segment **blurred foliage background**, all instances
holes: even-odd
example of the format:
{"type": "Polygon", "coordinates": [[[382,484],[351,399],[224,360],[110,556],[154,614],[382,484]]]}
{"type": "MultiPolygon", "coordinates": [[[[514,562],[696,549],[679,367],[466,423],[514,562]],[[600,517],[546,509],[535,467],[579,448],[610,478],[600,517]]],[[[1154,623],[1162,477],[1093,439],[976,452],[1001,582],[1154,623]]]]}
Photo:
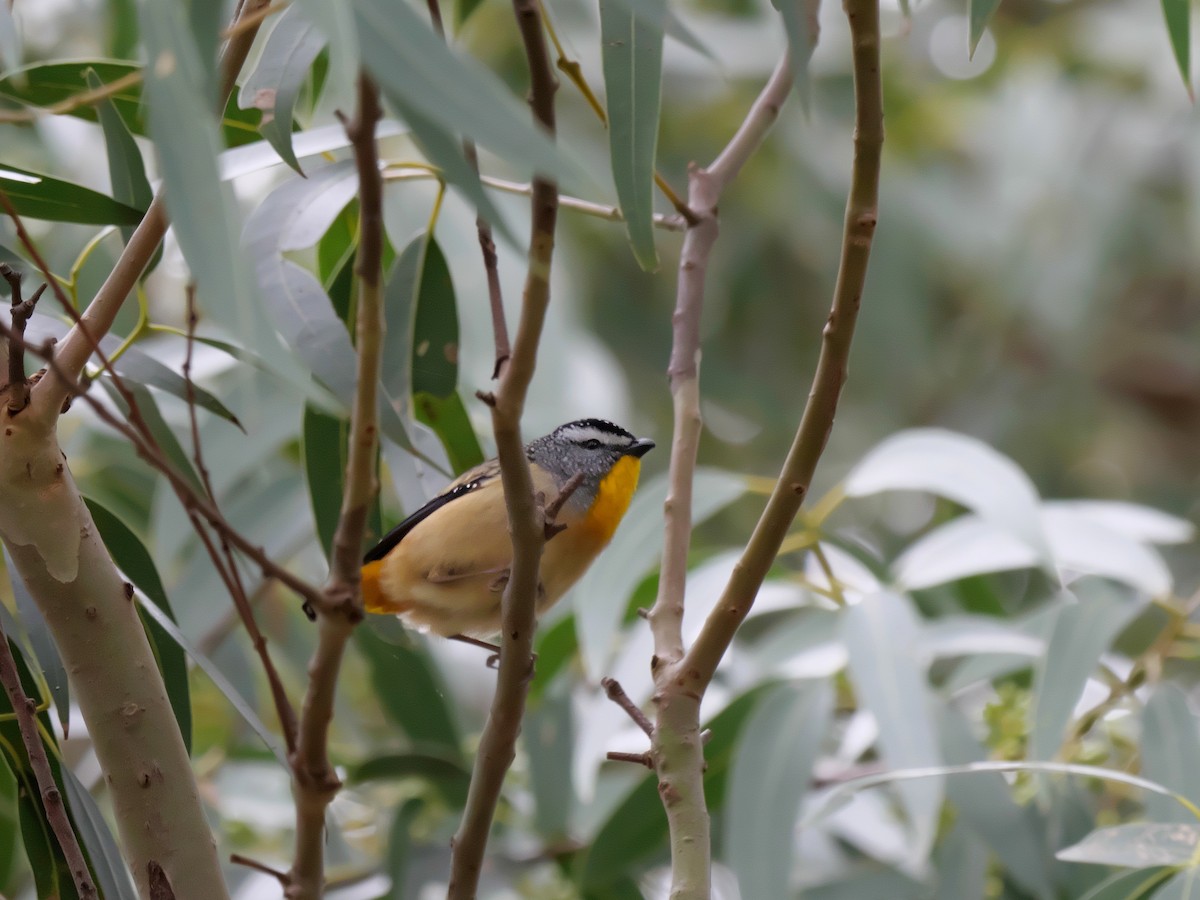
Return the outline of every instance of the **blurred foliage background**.
{"type": "MultiPolygon", "coordinates": [[[[709,790],[717,826],[718,895],[755,900],[800,893],[809,898],[1137,897],[1170,883],[1191,849],[1133,877],[1054,858],[1099,826],[1178,817],[1130,783],[1021,773],[1006,791],[998,775],[955,776],[866,791],[813,827],[793,832],[797,817],[821,806],[811,793],[856,774],[993,759],[1049,759],[1139,773],[1195,799],[1199,740],[1187,700],[1195,681],[1191,596],[1200,566],[1191,537],[1200,471],[1200,121],[1177,69],[1160,11],[1129,0],[1006,0],[970,59],[962,4],[923,0],[908,15],[884,0],[886,139],[879,228],[847,388],[813,496],[824,515],[800,524],[710,701],[709,790]],[[904,549],[1031,482],[1042,497],[1133,501],[1181,518],[1119,508],[1117,551],[1067,523],[1085,547],[1003,564],[1003,537],[983,535],[985,561],[941,577],[897,565],[904,549]],[[979,444],[924,433],[927,461],[947,452],[960,490],[945,490],[936,472],[881,477],[840,503],[840,483],[874,446],[902,429],[933,426],[973,436],[1018,464],[1028,483],[979,444]],[[1077,583],[1073,606],[1047,571],[1103,574],[1077,583]],[[857,600],[883,585],[896,591],[872,613],[857,600]],[[819,531],[824,553],[803,553],[819,531]]],[[[602,760],[606,749],[640,750],[639,737],[595,688],[600,675],[616,673],[636,700],[648,696],[648,638],[633,612],[653,599],[655,540],[671,424],[665,373],[680,235],[658,230],[659,271],[639,269],[620,224],[562,211],[553,304],[525,423],[530,438],[576,416],[605,416],[659,441],[636,504],[609,554],[542,627],[525,742],[499,814],[484,897],[661,897],[666,828],[651,780],[602,760]]],[[[793,98],[768,141],[725,196],[704,311],[704,436],[692,603],[711,604],[788,445],[805,398],[833,285],[850,161],[851,89],[847,30],[836,4],[824,4],[807,113],[793,98]]],[[[361,630],[343,676],[333,746],[350,786],[333,805],[330,851],[338,897],[437,897],[492,677],[477,651],[409,634],[383,619],[361,630]]],[[[223,589],[167,486],[83,407],[64,420],[64,446],[83,491],[121,518],[152,555],[190,655],[224,676],[220,687],[198,666],[189,675],[195,766],[223,848],[286,867],[292,814],[287,775],[248,720],[274,731],[267,688],[223,589]]],[[[243,425],[202,412],[205,455],[230,521],[309,577],[323,576],[322,523],[340,464],[337,409],[309,407],[296,384],[198,344],[199,380],[243,425]]],[[[682,193],[689,163],[710,161],[732,134],[786,43],[777,14],[765,0],[690,0],[671,7],[714,58],[667,39],[658,169],[682,193]]],[[[491,333],[470,205],[448,193],[435,227],[451,280],[427,299],[458,332],[457,370],[416,352],[397,361],[417,390],[454,379],[483,451],[490,456],[488,418],[472,394],[490,383],[491,333]]],[[[140,58],[136,5],[130,2],[16,2],[23,61],[140,58]]],[[[45,116],[32,127],[0,124],[1,162],[110,192],[101,127],[77,118],[45,116]]],[[[524,61],[507,4],[458,0],[455,42],[524,94],[524,61]]],[[[153,329],[139,332],[136,349],[178,369],[187,266],[171,238],[142,298],[153,329]]],[[[79,262],[95,226],[29,221],[50,266],[87,302],[121,250],[114,230],[79,262]]],[[[287,683],[298,695],[314,634],[291,595],[244,572],[287,683]]],[[[615,204],[603,128],[568,82],[558,92],[562,141],[591,177],[585,199],[615,204]]],[[[346,302],[352,216],[335,208],[309,243],[282,250],[318,276],[336,305],[346,302]]],[[[382,527],[432,495],[449,477],[388,445],[382,527]]],[[[596,6],[578,0],[545,3],[567,50],[599,92],[602,85],[596,6]]],[[[387,187],[387,231],[397,257],[428,226],[437,191],[430,181],[397,181],[387,187]]],[[[11,779],[0,816],[0,889],[8,896],[46,895],[22,844],[11,779]]],[[[299,97],[297,129],[321,129],[351,100],[321,55],[299,97]]],[[[261,150],[231,178],[244,218],[296,175],[261,150]]],[[[161,412],[163,440],[188,447],[185,403],[157,386],[145,401],[161,412]]],[[[66,760],[104,806],[81,721],[62,744],[66,760]]],[[[524,249],[500,240],[500,269],[511,322],[519,305],[524,249]]],[[[445,465],[479,453],[468,436],[447,447],[416,427],[414,440],[445,465]]],[[[238,898],[276,896],[271,878],[231,866],[238,898]]],[[[515,236],[527,232],[525,198],[494,195],[515,236]]],[[[234,324],[206,309],[200,334],[243,344],[234,324]]],[[[421,158],[404,133],[383,141],[386,160],[421,158]]],[[[484,153],[485,172],[520,179],[510,164],[484,153]]],[[[301,159],[315,170],[347,155],[337,148],[301,159]]],[[[139,328],[132,300],[116,326],[121,337],[139,328]]],[[[0,245],[19,260],[18,241],[5,220],[0,245]]],[[[9,76],[2,108],[22,108],[9,76]]],[[[140,138],[151,180],[156,156],[140,138]]]]}

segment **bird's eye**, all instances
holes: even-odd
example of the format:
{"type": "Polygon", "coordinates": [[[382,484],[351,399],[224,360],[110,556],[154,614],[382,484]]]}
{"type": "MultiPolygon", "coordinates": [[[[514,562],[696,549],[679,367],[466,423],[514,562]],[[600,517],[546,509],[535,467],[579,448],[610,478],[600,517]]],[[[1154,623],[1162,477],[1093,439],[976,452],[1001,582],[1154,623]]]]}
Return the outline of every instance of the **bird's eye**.
{"type": "Polygon", "coordinates": [[[582,446],[586,449],[591,450],[598,450],[601,446],[601,442],[595,438],[584,441],[582,446]]]}

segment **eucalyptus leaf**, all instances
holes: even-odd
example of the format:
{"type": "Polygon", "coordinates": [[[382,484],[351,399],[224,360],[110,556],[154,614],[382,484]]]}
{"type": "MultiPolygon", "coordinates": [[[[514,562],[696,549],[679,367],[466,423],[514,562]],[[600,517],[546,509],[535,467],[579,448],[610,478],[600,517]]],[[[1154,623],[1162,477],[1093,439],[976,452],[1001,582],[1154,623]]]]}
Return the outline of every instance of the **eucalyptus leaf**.
{"type": "Polygon", "coordinates": [[[914,429],[894,435],[871,450],[846,477],[845,490],[849,496],[867,496],[890,490],[927,491],[952,500],[972,510],[983,519],[999,527],[1020,540],[1036,552],[1040,560],[1049,563],[1052,557],[1041,523],[1038,495],[1025,473],[1010,460],[976,439],[940,429],[914,429]]]}
{"type": "Polygon", "coordinates": [[[18,214],[26,218],[91,225],[135,225],[142,220],[143,210],[79,185],[5,163],[0,165],[0,187],[18,214]]]}
{"type": "Polygon", "coordinates": [[[1127,867],[1140,869],[1156,866],[1186,865],[1190,863],[1200,841],[1200,824],[1193,823],[1158,824],[1154,823],[1129,824],[1099,829],[1088,835],[1082,842],[1058,851],[1057,858],[1063,861],[1127,867]]]}
{"type": "Polygon", "coordinates": [[[1115,874],[1090,890],[1079,900],[1144,900],[1152,895],[1156,888],[1173,875],[1173,870],[1167,866],[1151,869],[1142,869],[1115,874]]]}
{"type": "MultiPolygon", "coordinates": [[[[892,769],[935,766],[942,761],[931,711],[931,700],[922,663],[913,657],[912,648],[920,644],[920,622],[909,597],[882,591],[866,597],[843,612],[843,635],[849,654],[849,669],[861,706],[871,712],[878,723],[880,754],[892,769]]],[[[932,846],[943,796],[942,779],[932,778],[896,784],[912,829],[913,843],[911,855],[919,860],[925,857],[932,846]]]]}
{"type": "Polygon", "coordinates": [[[1193,93],[1191,82],[1190,59],[1191,6],[1188,0],[1161,0],[1163,14],[1174,57],[1190,97],[1193,93]]]}
{"type": "Polygon", "coordinates": [[[134,887],[128,870],[116,841],[103,815],[89,792],[70,768],[64,766],[61,771],[67,800],[80,842],[86,851],[99,888],[105,900],[138,900],[138,894],[134,887]]]}
{"type": "MultiPolygon", "coordinates": [[[[108,167],[114,199],[140,210],[147,209],[153,199],[153,192],[146,174],[141,153],[132,135],[111,99],[106,98],[95,105],[104,136],[108,167]]],[[[88,69],[86,76],[88,87],[94,91],[101,87],[102,83],[94,71],[88,69]]],[[[128,242],[133,232],[132,225],[122,227],[123,239],[128,242]]]]}
{"type": "MultiPolygon", "coordinates": [[[[1197,717],[1184,691],[1176,684],[1165,682],[1157,685],[1142,711],[1142,738],[1140,742],[1143,774],[1200,804],[1200,772],[1195,764],[1200,758],[1200,735],[1197,730],[1197,717]]],[[[1156,795],[1146,798],[1147,817],[1160,822],[1195,822],[1195,817],[1175,803],[1156,795]]]]}
{"type": "Polygon", "coordinates": [[[28,639],[37,664],[45,680],[53,701],[57,716],[64,735],[69,735],[70,693],[67,673],[48,625],[20,575],[6,545],[3,549],[3,556],[21,625],[28,639]]]}
{"type": "Polygon", "coordinates": [[[1200,900],[1200,869],[1194,864],[1178,872],[1159,889],[1153,896],[1158,900],[1200,900]]]}
{"type": "Polygon", "coordinates": [[[1072,596],[1067,594],[1050,635],[1046,651],[1035,669],[1033,697],[1029,712],[1030,738],[1030,755],[1037,759],[1050,759],[1058,754],[1068,724],[1088,678],[1095,670],[1103,653],[1140,609],[1103,582],[1088,578],[1074,586],[1078,602],[1072,602],[1072,596]]]}
{"type": "Polygon", "coordinates": [[[834,700],[831,682],[823,680],[807,684],[784,684],[768,690],[742,730],[734,756],[725,815],[728,861],[735,871],[743,897],[784,897],[793,894],[791,885],[795,850],[794,831],[800,808],[822,742],[831,722],[834,700]]]}
{"type": "Polygon", "coordinates": [[[1000,4],[1000,0],[969,0],[969,58],[973,56],[989,22],[1000,4]]]}
{"type": "Polygon", "coordinates": [[[282,12],[264,45],[258,63],[242,85],[238,100],[240,107],[260,109],[263,115],[258,129],[284,161],[297,172],[303,173],[292,146],[293,116],[296,102],[314,61],[327,42],[325,37],[304,14],[301,6],[290,6],[282,12]]]}
{"type": "MultiPolygon", "coordinates": [[[[639,17],[628,3],[620,0],[600,0],[601,45],[607,104],[611,164],[619,201],[636,259],[644,271],[654,271],[659,267],[653,225],[654,182],[661,101],[663,32],[639,17]]],[[[665,0],[649,0],[644,5],[665,7],[665,0]]]]}
{"type": "Polygon", "coordinates": [[[923,535],[896,558],[891,567],[896,586],[903,589],[918,590],[952,582],[975,575],[1036,566],[1039,561],[1037,552],[1024,541],[993,523],[971,514],[965,514],[936,527],[923,535]]]}

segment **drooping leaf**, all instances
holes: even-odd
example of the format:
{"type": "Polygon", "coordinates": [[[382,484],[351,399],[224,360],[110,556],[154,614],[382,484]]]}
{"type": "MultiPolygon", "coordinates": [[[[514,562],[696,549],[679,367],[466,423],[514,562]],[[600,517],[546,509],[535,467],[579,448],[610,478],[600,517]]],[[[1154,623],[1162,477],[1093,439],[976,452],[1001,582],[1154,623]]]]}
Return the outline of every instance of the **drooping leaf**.
{"type": "Polygon", "coordinates": [[[262,310],[263,304],[254,288],[238,227],[239,219],[230,187],[220,179],[217,164],[220,142],[211,109],[211,101],[203,88],[207,71],[198,56],[184,11],[179,5],[154,3],[141,6],[143,38],[151,62],[146,72],[145,95],[149,112],[149,130],[159,155],[167,205],[175,235],[197,285],[202,309],[231,333],[238,334],[288,382],[304,387],[311,383],[304,369],[284,347],[262,310]]]}
{"type": "Polygon", "coordinates": [[[975,515],[966,513],[929,531],[906,549],[893,563],[892,570],[896,585],[901,588],[917,590],[951,582],[975,575],[1036,566],[1039,562],[1037,552],[1025,542],[1002,528],[975,515]]]}
{"type": "Polygon", "coordinates": [[[204,672],[244,720],[259,737],[285,770],[289,770],[289,764],[285,753],[276,736],[271,733],[248,702],[229,681],[211,659],[199,651],[164,611],[139,593],[136,597],[141,607],[187,654],[204,672]]]}
{"type": "MultiPolygon", "coordinates": [[[[1144,775],[1179,793],[1200,804],[1200,773],[1195,764],[1200,758],[1200,736],[1197,731],[1197,719],[1183,690],[1175,684],[1165,682],[1158,685],[1143,709],[1141,749],[1142,771],[1144,775]]],[[[1195,822],[1194,817],[1177,804],[1156,795],[1146,798],[1147,817],[1160,822],[1195,822]]]]}
{"type": "Polygon", "coordinates": [[[284,10],[264,44],[258,63],[242,85],[238,103],[243,108],[254,108],[263,111],[259,131],[287,164],[298,172],[302,171],[292,146],[293,114],[296,102],[314,61],[326,44],[326,37],[305,15],[301,7],[293,6],[284,10]]]}
{"type": "Polygon", "coordinates": [[[352,98],[361,58],[352,8],[348,3],[329,3],[322,0],[297,0],[297,5],[329,41],[329,60],[326,89],[336,104],[341,99],[348,101],[352,98]]]}
{"type": "Polygon", "coordinates": [[[67,801],[81,845],[86,852],[96,879],[97,886],[105,900],[138,900],[129,872],[113,834],[92,796],[71,769],[64,766],[62,773],[67,801]]]}
{"type": "Polygon", "coordinates": [[[319,411],[310,405],[305,408],[303,421],[302,444],[310,499],[314,514],[320,546],[328,551],[332,544],[340,511],[342,495],[342,478],[330,477],[335,470],[344,465],[343,453],[346,437],[346,427],[343,421],[319,411]]]}
{"type": "Polygon", "coordinates": [[[969,57],[973,57],[987,26],[999,5],[1000,0],[969,0],[969,57]]]}
{"type": "Polygon", "coordinates": [[[819,0],[772,0],[782,17],[789,47],[789,58],[796,93],[806,112],[811,104],[811,82],[809,74],[809,64],[819,36],[819,0]]]}
{"type": "Polygon", "coordinates": [[[22,43],[20,33],[17,27],[10,7],[6,6],[0,10],[0,71],[12,69],[20,65],[22,54],[22,43]]]}
{"type": "Polygon", "coordinates": [[[1174,544],[1185,543],[1195,538],[1196,528],[1192,523],[1159,510],[1138,504],[1120,501],[1095,500],[1044,501],[1043,511],[1057,512],[1065,510],[1087,518],[1131,539],[1147,544],[1174,544]]]}
{"type": "MultiPolygon", "coordinates": [[[[69,101],[88,90],[86,73],[91,69],[105,86],[139,72],[144,68],[140,64],[109,59],[80,59],[62,62],[35,63],[6,74],[0,81],[0,95],[35,107],[50,107],[69,101]]],[[[147,130],[141,105],[142,87],[139,80],[133,78],[108,97],[131,132],[136,135],[147,135],[147,130]]],[[[225,110],[221,123],[223,142],[231,148],[259,140],[256,128],[257,113],[241,111],[232,98],[225,110]]],[[[73,103],[65,114],[90,121],[98,121],[97,107],[84,103],[73,103]]]]}
{"type": "MultiPolygon", "coordinates": [[[[125,204],[141,210],[148,208],[153,198],[153,192],[145,173],[144,163],[139,149],[130,131],[111,100],[106,98],[96,105],[100,123],[104,134],[109,173],[114,199],[125,204]]],[[[89,89],[97,90],[103,85],[94,71],[88,69],[86,76],[89,89]]],[[[132,226],[123,226],[121,234],[127,243],[133,232],[132,226]]]]}
{"type": "Polygon", "coordinates": [[[355,642],[368,661],[377,698],[387,714],[404,729],[410,740],[417,746],[435,748],[448,759],[459,759],[461,755],[459,730],[448,702],[448,696],[433,660],[418,638],[407,630],[392,616],[370,616],[366,624],[355,631],[355,642]]]}
{"type": "Polygon", "coordinates": [[[725,815],[727,859],[736,873],[743,897],[781,897],[790,896],[795,846],[794,832],[802,798],[806,792],[814,762],[830,723],[834,700],[831,682],[823,680],[817,682],[779,685],[766,693],[742,730],[734,756],[725,815]]]}
{"type": "MultiPolygon", "coordinates": [[[[176,473],[189,481],[199,491],[203,491],[202,483],[192,464],[191,458],[163,417],[153,396],[149,389],[135,382],[126,382],[124,386],[137,405],[138,412],[155,442],[176,473]]],[[[129,411],[125,397],[119,392],[108,375],[103,375],[98,381],[114,403],[128,417],[129,411]]]]}
{"type": "Polygon", "coordinates": [[[579,803],[571,773],[576,732],[571,691],[564,681],[560,683],[529,707],[521,732],[522,743],[528,756],[531,787],[535,804],[534,825],[539,835],[549,842],[565,838],[569,835],[573,812],[579,803]]]}
{"type": "Polygon", "coordinates": [[[648,3],[643,0],[616,0],[637,17],[641,26],[663,32],[678,42],[711,60],[715,60],[716,56],[675,13],[665,0],[652,0],[648,3]]]}
{"type": "MultiPolygon", "coordinates": [[[[666,477],[658,477],[640,486],[621,525],[609,546],[583,577],[572,592],[577,634],[586,670],[597,678],[606,672],[623,615],[633,591],[659,560],[663,542],[662,508],[667,492],[666,477]]],[[[720,470],[699,468],[694,483],[693,523],[702,522],[742,495],[746,489],[743,478],[720,470]]]]}
{"type": "Polygon", "coordinates": [[[1030,738],[1030,756],[1037,759],[1052,759],[1058,752],[1064,738],[1065,730],[1088,677],[1094,672],[1101,655],[1140,608],[1118,594],[1113,588],[1095,579],[1084,579],[1074,586],[1074,595],[1066,594],[1049,639],[1046,652],[1035,670],[1033,697],[1029,712],[1030,738]]]}
{"type": "Polygon", "coordinates": [[[1153,896],[1158,900],[1200,900],[1200,870],[1194,864],[1178,872],[1167,881],[1163,885],[1153,896]]]}
{"type": "Polygon", "coordinates": [[[989,854],[987,845],[965,829],[953,828],[939,845],[935,853],[937,870],[937,892],[935,900],[962,900],[969,897],[985,897],[987,893],[986,885],[988,880],[989,854]]]}
{"type": "Polygon", "coordinates": [[[1060,506],[1043,510],[1042,520],[1056,564],[1060,569],[1075,573],[1104,576],[1137,588],[1152,597],[1164,597],[1171,592],[1173,581],[1170,571],[1156,549],[1116,531],[1075,509],[1060,506]]]}
{"type": "Polygon", "coordinates": [[[522,169],[563,180],[574,177],[577,168],[569,162],[555,144],[531,123],[529,113],[489,69],[471,57],[455,54],[411,6],[401,0],[355,0],[353,7],[362,59],[385,92],[396,96],[450,133],[462,133],[522,169]]]}
{"type": "Polygon", "coordinates": [[[1148,823],[1129,824],[1099,829],[1089,834],[1084,841],[1056,852],[1057,858],[1064,861],[1139,868],[1158,866],[1185,865],[1191,861],[1200,838],[1200,825],[1194,822],[1166,824],[1148,823]]]}
{"type": "MultiPolygon", "coordinates": [[[[137,535],[119,518],[93,499],[84,498],[106,548],[118,567],[166,616],[175,622],[175,616],[152,557],[137,535]]],[[[163,678],[171,706],[189,755],[192,747],[192,721],[187,663],[183,650],[159,624],[155,618],[142,615],[142,621],[163,678]]]]}
{"type": "Polygon", "coordinates": [[[51,695],[60,724],[65,735],[69,733],[70,698],[68,677],[60,655],[46,622],[15,566],[7,547],[3,547],[3,556],[21,623],[35,658],[36,665],[41,671],[51,695]]]}
{"type": "MultiPolygon", "coordinates": [[[[181,400],[188,400],[188,389],[186,380],[178,373],[149,355],[133,347],[129,347],[113,364],[117,372],[126,378],[143,385],[156,388],[181,400]]],[[[244,431],[242,424],[237,417],[225,404],[209,391],[193,382],[192,389],[194,401],[198,407],[228,421],[244,431]]],[[[110,340],[104,340],[101,345],[106,348],[110,340]]]]}
{"type": "MultiPolygon", "coordinates": [[[[942,760],[932,716],[931,700],[922,663],[913,658],[912,650],[920,641],[920,623],[909,597],[883,591],[866,597],[843,612],[843,634],[849,654],[849,669],[860,704],[873,714],[878,724],[881,755],[892,769],[937,766],[942,760]]],[[[941,779],[933,778],[897,784],[913,834],[913,856],[921,860],[931,849],[944,791],[941,779]]]]}
{"type": "Polygon", "coordinates": [[[5,163],[0,166],[0,187],[18,214],[27,218],[92,225],[135,225],[142,219],[143,211],[113,198],[73,183],[5,163]]]}
{"type": "MultiPolygon", "coordinates": [[[[607,104],[612,172],[629,237],[638,263],[645,271],[655,271],[658,265],[653,226],[654,179],[661,99],[663,32],[645,23],[628,4],[615,0],[600,0],[601,45],[607,104]]],[[[665,0],[650,0],[646,6],[665,5],[665,0]]]]}
{"type": "Polygon", "coordinates": [[[1049,565],[1051,555],[1041,524],[1038,495],[1027,476],[1010,460],[976,439],[940,429],[915,429],[893,435],[869,452],[850,473],[845,482],[845,491],[850,496],[866,496],[889,490],[910,490],[927,491],[962,504],[1027,544],[1049,565]]]}
{"type": "Polygon", "coordinates": [[[1190,97],[1193,93],[1190,70],[1190,3],[1186,0],[1162,0],[1163,14],[1174,56],[1184,82],[1190,97]]]}

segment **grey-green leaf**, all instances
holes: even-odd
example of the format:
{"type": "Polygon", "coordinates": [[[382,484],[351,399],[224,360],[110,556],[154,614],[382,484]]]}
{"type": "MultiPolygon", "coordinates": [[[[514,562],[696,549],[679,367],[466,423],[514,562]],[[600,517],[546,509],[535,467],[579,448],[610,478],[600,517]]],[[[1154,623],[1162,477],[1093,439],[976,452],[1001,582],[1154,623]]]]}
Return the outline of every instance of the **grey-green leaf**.
{"type": "MultiPolygon", "coordinates": [[[[146,174],[141,153],[128,127],[110,98],[105,98],[95,105],[105,140],[108,167],[113,195],[116,200],[138,209],[147,209],[153,198],[153,192],[146,174]]],[[[104,84],[93,69],[87,69],[86,76],[88,87],[95,91],[104,84]]],[[[121,232],[127,243],[133,231],[132,226],[123,226],[121,232]]]]}
{"type": "Polygon", "coordinates": [[[263,111],[259,131],[288,165],[303,175],[292,145],[293,115],[296,102],[313,62],[327,42],[325,36],[305,17],[300,7],[292,6],[285,9],[266,41],[257,65],[242,85],[239,95],[239,105],[243,108],[256,108],[263,111]]]}
{"type": "Polygon", "coordinates": [[[1138,606],[1119,594],[1107,583],[1089,577],[1074,584],[1074,595],[1064,592],[1062,606],[1050,636],[1046,652],[1039,662],[1035,673],[1033,699],[1029,712],[1031,733],[1029,755],[1036,759],[1052,759],[1058,752],[1064,738],[1066,728],[1089,675],[1095,670],[1101,655],[1125,626],[1139,610],[1138,606]]]}
{"type": "Polygon", "coordinates": [[[455,54],[405,0],[354,0],[358,39],[365,64],[385,90],[399,97],[451,133],[461,132],[514,164],[538,174],[563,179],[575,177],[578,172],[546,134],[532,124],[530,114],[494,74],[475,59],[455,54]]]}
{"type": "Polygon", "coordinates": [[[88,855],[101,895],[108,900],[138,900],[138,895],[132,884],[128,870],[112,832],[93,798],[68,765],[62,765],[61,770],[68,805],[71,811],[78,835],[88,855]]]}
{"type": "Polygon", "coordinates": [[[1200,824],[1189,823],[1164,824],[1144,823],[1123,825],[1095,830],[1079,843],[1059,851],[1055,856],[1062,861],[1137,868],[1157,866],[1187,865],[1191,861],[1200,840],[1200,824]]]}
{"type": "MultiPolygon", "coordinates": [[[[1197,731],[1197,717],[1182,689],[1173,683],[1165,682],[1157,686],[1143,710],[1141,750],[1143,775],[1187,797],[1195,803],[1200,803],[1200,770],[1196,767],[1200,758],[1200,736],[1197,731]]],[[[1147,817],[1159,822],[1194,822],[1195,818],[1178,804],[1166,798],[1151,795],[1145,799],[1147,817]]]]}
{"type": "Polygon", "coordinates": [[[805,110],[809,109],[811,85],[809,74],[809,64],[819,36],[819,0],[777,0],[788,41],[790,63],[795,89],[805,110]]]}
{"type": "Polygon", "coordinates": [[[740,734],[734,755],[725,816],[729,863],[736,873],[742,897],[783,897],[791,895],[795,823],[821,743],[831,721],[834,700],[832,685],[827,679],[807,684],[781,684],[770,691],[759,703],[740,734]]]}
{"type": "MultiPolygon", "coordinates": [[[[942,761],[931,712],[930,696],[922,663],[913,658],[912,649],[920,644],[920,622],[909,597],[886,591],[868,595],[844,611],[843,634],[849,655],[849,669],[861,706],[872,713],[878,724],[880,753],[891,769],[938,766],[942,761]]],[[[896,784],[914,834],[913,857],[923,859],[932,846],[943,795],[943,782],[939,776],[896,784]]]]}
{"type": "MultiPolygon", "coordinates": [[[[661,100],[663,32],[650,26],[620,0],[600,0],[601,45],[607,101],[612,172],[630,240],[638,263],[645,271],[653,271],[659,266],[652,221],[654,180],[661,100]]],[[[652,0],[651,5],[665,0],[652,0]]]]}
{"type": "MultiPolygon", "coordinates": [[[[15,566],[8,549],[3,547],[3,556],[20,619],[20,623],[28,637],[31,648],[51,694],[57,716],[65,736],[69,732],[68,724],[70,710],[68,677],[63,663],[47,624],[15,566]]],[[[16,643],[16,635],[8,635],[16,643]]],[[[29,660],[31,671],[33,660],[29,660]]]]}
{"type": "Polygon", "coordinates": [[[1144,900],[1150,896],[1157,887],[1173,874],[1173,869],[1166,867],[1161,867],[1157,869],[1128,871],[1116,874],[1089,890],[1080,900],[1144,900]]]}
{"type": "Polygon", "coordinates": [[[1155,900],[1200,900],[1200,868],[1192,865],[1178,872],[1154,894],[1155,900]]]}

